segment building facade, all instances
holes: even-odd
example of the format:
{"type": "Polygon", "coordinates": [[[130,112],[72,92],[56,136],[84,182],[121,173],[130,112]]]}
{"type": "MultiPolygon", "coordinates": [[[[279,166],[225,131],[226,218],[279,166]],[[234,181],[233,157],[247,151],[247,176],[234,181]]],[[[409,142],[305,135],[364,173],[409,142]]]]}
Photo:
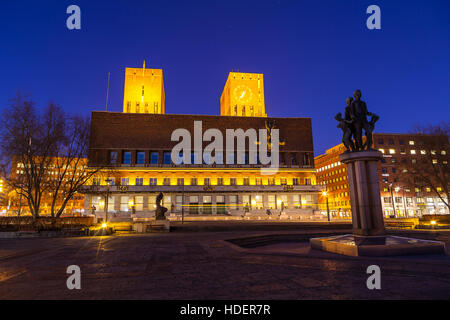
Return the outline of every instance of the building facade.
{"type": "Polygon", "coordinates": [[[267,118],[265,112],[264,99],[258,96],[264,92],[262,75],[238,74],[246,79],[246,84],[229,80],[236,75],[230,73],[222,95],[220,116],[131,112],[122,113],[112,112],[92,112],[89,160],[89,167],[102,169],[84,189],[85,197],[85,211],[93,212],[98,216],[105,216],[106,212],[118,216],[128,216],[132,214],[152,214],[156,206],[156,197],[160,191],[164,193],[164,204],[173,215],[204,215],[256,213],[294,212],[309,214],[316,212],[320,187],[316,185],[311,122],[310,118],[267,118]],[[250,143],[261,144],[260,135],[255,142],[246,136],[243,150],[238,150],[239,141],[233,137],[234,145],[232,151],[226,145],[228,131],[241,129],[246,133],[253,129],[267,132],[266,139],[274,128],[279,129],[280,146],[279,155],[279,167],[269,175],[262,172],[261,168],[266,168],[251,151],[250,143]],[[173,133],[178,129],[182,129],[191,137],[193,152],[190,156],[191,160],[176,164],[172,161],[171,153],[178,140],[172,141],[173,133]],[[222,143],[223,149],[217,148],[213,154],[217,162],[210,164],[203,153],[194,147],[199,138],[202,151],[211,143],[204,133],[211,129],[219,132],[226,138],[222,143]],[[237,159],[238,151],[242,151],[242,160],[237,159]],[[237,113],[232,110],[242,110],[237,113]]]}
{"type": "MultiPolygon", "coordinates": [[[[373,133],[374,148],[380,150],[383,154],[383,159],[378,165],[380,191],[384,217],[419,217],[425,214],[448,214],[449,210],[443,201],[436,194],[432,186],[421,179],[419,175],[412,174],[414,167],[429,168],[429,173],[436,169],[448,172],[448,158],[449,146],[448,141],[439,136],[419,134],[403,134],[373,133]]],[[[351,211],[346,170],[346,166],[339,162],[339,154],[345,151],[345,147],[341,144],[327,150],[325,154],[317,156],[315,160],[317,171],[317,182],[326,189],[331,212],[335,215],[348,216],[351,211]]],[[[319,199],[321,210],[325,210],[326,197],[322,195],[319,199]]],[[[447,197],[441,187],[435,187],[446,201],[447,197]]]]}

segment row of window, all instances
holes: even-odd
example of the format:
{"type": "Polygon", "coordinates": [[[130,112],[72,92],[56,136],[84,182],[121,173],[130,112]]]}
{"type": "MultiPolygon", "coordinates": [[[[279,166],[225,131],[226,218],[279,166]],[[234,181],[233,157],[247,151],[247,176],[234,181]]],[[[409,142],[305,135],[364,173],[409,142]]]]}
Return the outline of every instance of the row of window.
{"type": "MultiPolygon", "coordinates": [[[[144,186],[144,178],[140,177],[135,177],[135,186],[144,186]]],[[[148,178],[148,185],[153,186],[158,185],[158,178],[148,178]]],[[[130,184],[130,181],[128,177],[123,177],[120,181],[120,185],[126,186],[130,184]]],[[[101,178],[93,178],[92,185],[101,185],[101,178]]],[[[163,185],[171,185],[171,178],[163,178],[163,185]]],[[[185,185],[185,178],[177,178],[177,185],[185,185]]],[[[190,178],[190,185],[198,185],[198,178],[190,178]]],[[[203,178],[203,185],[211,185],[211,178],[203,178]]],[[[238,185],[237,178],[230,178],[229,185],[238,185]]],[[[250,185],[250,178],[242,178],[242,185],[250,185]]],[[[255,178],[255,185],[263,185],[263,181],[262,178],[255,178]]],[[[108,178],[107,181],[111,186],[116,184],[115,178],[108,178]]],[[[267,183],[269,185],[275,185],[275,178],[268,178],[267,183]]],[[[224,178],[217,178],[217,182],[216,185],[224,185],[224,178]]],[[[287,178],[280,178],[280,185],[287,185],[287,178]]],[[[292,185],[299,185],[299,178],[292,178],[292,185]]],[[[311,185],[311,178],[304,178],[304,185],[311,185]]]]}
{"type": "MultiPolygon", "coordinates": [[[[412,205],[413,203],[413,198],[411,197],[394,197],[395,204],[402,204],[406,203],[406,205],[412,205]]],[[[424,198],[420,197],[416,197],[414,201],[418,204],[422,204],[427,203],[434,204],[434,200],[435,198],[429,197],[424,198]]],[[[383,197],[383,200],[384,204],[392,204],[392,197],[383,197]]],[[[440,198],[436,198],[437,200],[439,203],[443,203],[443,202],[440,198]]]]}
{"type": "MultiPolygon", "coordinates": [[[[393,138],[388,138],[387,140],[386,138],[387,144],[391,145],[395,145],[395,139],[393,138]]],[[[377,144],[380,145],[384,145],[385,143],[385,139],[383,138],[378,138],[377,140],[377,144]]],[[[417,144],[416,143],[414,140],[413,140],[408,140],[408,145],[412,146],[417,144]]],[[[405,145],[405,140],[403,139],[399,139],[398,142],[399,145],[405,145]]],[[[421,139],[418,143],[418,145],[423,145],[426,143],[422,140],[421,139]]]]}
{"type": "MultiPolygon", "coordinates": [[[[287,164],[294,165],[298,165],[297,154],[295,153],[280,153],[280,164],[283,165],[287,164]]],[[[249,153],[243,153],[241,159],[236,159],[236,153],[229,153],[227,161],[229,163],[234,164],[236,160],[244,164],[250,164],[249,153]]],[[[159,151],[151,151],[149,154],[149,159],[148,163],[156,165],[160,163],[159,155],[159,151]]],[[[135,164],[146,164],[146,151],[136,151],[136,155],[135,164]]],[[[132,151],[122,151],[122,157],[121,164],[132,164],[132,151]]],[[[109,164],[119,164],[119,151],[110,151],[109,156],[109,164]]],[[[162,154],[162,164],[172,164],[171,151],[164,151],[162,154]]],[[[203,164],[210,164],[214,161],[211,155],[204,153],[202,161],[203,164]]],[[[190,158],[191,165],[192,164],[200,163],[199,158],[199,154],[192,152],[190,158]]],[[[217,153],[214,162],[218,164],[224,164],[223,153],[217,153]]],[[[311,165],[311,159],[309,154],[305,153],[303,155],[303,165],[311,165]]],[[[261,164],[260,159],[256,153],[252,162],[255,164],[261,164]]],[[[183,154],[179,154],[180,161],[182,164],[184,159],[183,154]]]]}
{"type": "MultiPolygon", "coordinates": [[[[312,195],[305,195],[293,194],[290,199],[285,195],[242,195],[242,204],[238,204],[238,195],[229,195],[227,202],[224,195],[215,195],[215,205],[219,211],[227,209],[234,210],[239,208],[244,209],[261,209],[265,208],[270,209],[285,208],[283,209],[296,208],[300,208],[303,206],[309,206],[313,205],[313,199],[312,195]],[[264,197],[268,205],[264,207],[264,197]]],[[[181,211],[183,204],[190,211],[198,211],[199,207],[203,208],[203,213],[212,209],[213,201],[213,196],[209,195],[203,195],[200,203],[200,196],[185,196],[186,203],[183,202],[183,195],[178,195],[174,196],[166,195],[163,199],[162,205],[168,207],[172,211],[181,211]]],[[[134,211],[138,212],[144,210],[144,196],[119,196],[119,210],[123,212],[134,211]]],[[[105,211],[106,204],[103,196],[93,196],[91,199],[91,210],[96,210],[105,211]]],[[[156,195],[148,195],[148,210],[155,210],[156,206],[156,195]]],[[[107,208],[108,212],[115,212],[115,197],[111,196],[108,199],[107,208]]]]}
{"type": "MultiPolygon", "coordinates": [[[[409,153],[413,155],[418,154],[425,155],[427,154],[427,150],[422,149],[418,151],[414,149],[409,150],[409,153]]],[[[392,154],[396,154],[396,149],[391,148],[386,150],[380,147],[379,152],[380,150],[383,154],[387,153],[392,154]]],[[[433,155],[437,155],[439,153],[435,150],[432,150],[429,152],[433,155]]],[[[400,154],[406,154],[406,150],[404,149],[400,149],[400,154]]],[[[446,151],[445,150],[441,150],[440,153],[442,155],[446,155],[446,151]]]]}

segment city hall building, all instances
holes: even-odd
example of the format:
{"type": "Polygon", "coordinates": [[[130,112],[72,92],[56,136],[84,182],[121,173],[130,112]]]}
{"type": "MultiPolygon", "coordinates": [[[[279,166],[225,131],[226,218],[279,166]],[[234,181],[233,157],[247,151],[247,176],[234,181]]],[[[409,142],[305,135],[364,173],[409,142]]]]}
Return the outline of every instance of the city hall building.
{"type": "Polygon", "coordinates": [[[163,204],[171,215],[218,215],[222,214],[239,215],[243,214],[294,213],[309,215],[317,213],[318,195],[321,189],[316,183],[311,122],[311,118],[276,118],[267,116],[265,108],[263,74],[231,72],[226,81],[220,100],[220,115],[166,114],[164,83],[162,70],[145,68],[145,63],[143,68],[126,68],[124,89],[123,112],[92,112],[89,155],[89,167],[99,170],[89,185],[84,187],[85,201],[85,212],[91,212],[103,217],[107,211],[109,216],[152,215],[156,206],[156,196],[162,191],[164,195],[163,204]],[[192,148],[194,149],[194,137],[199,135],[194,123],[201,124],[202,150],[210,144],[203,135],[209,129],[216,129],[226,138],[228,129],[245,131],[252,129],[266,131],[266,141],[261,141],[261,136],[253,143],[259,145],[263,142],[270,147],[273,129],[279,129],[279,167],[270,174],[264,174],[261,169],[269,167],[258,159],[251,160],[254,155],[250,149],[251,140],[246,138],[244,150],[236,150],[239,144],[235,141],[234,150],[215,155],[216,163],[209,164],[201,153],[191,153],[191,159],[175,165],[171,156],[172,150],[179,142],[171,140],[173,132],[178,129],[185,129],[192,138],[192,148]],[[237,161],[238,151],[242,151],[242,161],[237,161]]]}

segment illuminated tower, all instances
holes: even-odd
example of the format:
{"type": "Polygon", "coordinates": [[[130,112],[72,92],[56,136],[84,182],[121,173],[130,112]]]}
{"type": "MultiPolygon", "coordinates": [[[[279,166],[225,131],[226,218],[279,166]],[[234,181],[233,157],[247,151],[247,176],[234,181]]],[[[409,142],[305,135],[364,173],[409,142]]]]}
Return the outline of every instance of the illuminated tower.
{"type": "Polygon", "coordinates": [[[130,113],[150,113],[165,114],[165,98],[163,78],[162,69],[145,69],[145,60],[142,68],[126,68],[125,71],[124,96],[123,103],[123,112],[130,113]]]}
{"type": "Polygon", "coordinates": [[[220,99],[221,107],[221,115],[230,116],[244,116],[267,117],[265,112],[264,91],[263,74],[230,72],[220,99]]]}

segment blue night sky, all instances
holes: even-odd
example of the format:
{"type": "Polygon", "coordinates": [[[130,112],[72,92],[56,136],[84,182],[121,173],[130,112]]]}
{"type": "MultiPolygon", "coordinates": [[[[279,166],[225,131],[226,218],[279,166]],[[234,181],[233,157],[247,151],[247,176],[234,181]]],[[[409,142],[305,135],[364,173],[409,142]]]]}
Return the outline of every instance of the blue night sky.
{"type": "Polygon", "coordinates": [[[377,132],[408,132],[416,123],[431,124],[450,119],[450,1],[403,1],[359,0],[311,1],[290,0],[268,1],[259,0],[195,1],[22,1],[3,1],[0,13],[1,60],[0,103],[4,107],[17,90],[30,94],[40,108],[52,100],[70,111],[88,115],[93,110],[105,110],[107,72],[111,72],[109,111],[122,111],[124,67],[141,67],[145,58],[147,67],[163,68],[166,96],[166,113],[220,114],[219,98],[229,71],[264,73],[266,110],[269,116],[284,117],[312,117],[316,156],[341,141],[333,115],[345,108],[345,99],[357,88],[361,89],[369,110],[380,114],[377,132]],[[81,9],[81,30],[67,30],[66,25],[66,7],[76,3],[81,9]],[[376,3],[381,9],[381,30],[367,30],[366,25],[366,7],[376,3]]]}

